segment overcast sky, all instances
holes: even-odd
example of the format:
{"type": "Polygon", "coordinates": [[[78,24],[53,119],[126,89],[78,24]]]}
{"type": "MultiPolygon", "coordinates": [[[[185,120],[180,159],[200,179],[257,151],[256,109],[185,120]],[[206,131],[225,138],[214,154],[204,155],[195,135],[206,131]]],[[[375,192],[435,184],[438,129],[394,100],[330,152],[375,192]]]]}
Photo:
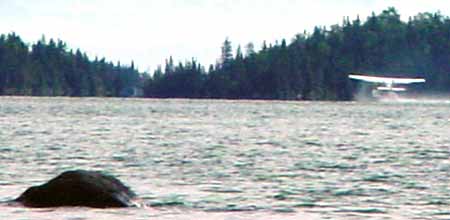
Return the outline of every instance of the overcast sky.
{"type": "Polygon", "coordinates": [[[35,42],[44,35],[48,38],[60,39],[68,44],[69,48],[79,48],[91,57],[99,56],[115,62],[119,60],[128,65],[133,59],[141,71],[154,70],[158,64],[163,64],[165,59],[172,55],[176,61],[183,61],[193,57],[205,65],[213,64],[219,56],[222,42],[229,36],[235,50],[238,44],[243,46],[252,41],[258,48],[265,39],[270,44],[285,37],[288,41],[305,30],[311,31],[314,26],[328,26],[340,23],[345,15],[355,19],[358,14],[363,19],[373,12],[378,13],[390,6],[396,7],[404,20],[420,12],[435,12],[440,11],[445,15],[450,15],[449,0],[288,0],[92,0],[0,0],[0,33],[16,32],[28,43],[35,42]]]}

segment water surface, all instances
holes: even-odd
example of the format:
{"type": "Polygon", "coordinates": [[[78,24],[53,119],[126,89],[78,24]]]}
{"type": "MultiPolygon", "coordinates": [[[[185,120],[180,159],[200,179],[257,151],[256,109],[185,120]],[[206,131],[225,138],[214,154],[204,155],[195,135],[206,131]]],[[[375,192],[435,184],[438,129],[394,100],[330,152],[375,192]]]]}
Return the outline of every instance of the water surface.
{"type": "Polygon", "coordinates": [[[362,103],[246,101],[182,100],[58,98],[1,97],[0,105],[0,201],[13,199],[29,186],[40,184],[69,169],[87,169],[104,171],[114,175],[133,188],[149,207],[141,208],[100,210],[85,208],[29,209],[18,207],[1,207],[0,219],[134,219],[373,219],[450,219],[450,213],[450,132],[450,104],[445,102],[362,103]]]}

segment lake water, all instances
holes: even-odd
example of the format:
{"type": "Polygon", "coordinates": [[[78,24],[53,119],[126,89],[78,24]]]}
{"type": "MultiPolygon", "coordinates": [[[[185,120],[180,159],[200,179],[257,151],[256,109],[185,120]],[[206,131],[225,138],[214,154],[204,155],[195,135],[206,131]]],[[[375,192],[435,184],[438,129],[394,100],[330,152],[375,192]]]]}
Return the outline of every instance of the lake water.
{"type": "Polygon", "coordinates": [[[72,169],[100,170],[114,175],[135,190],[148,208],[111,209],[69,208],[41,209],[1,206],[0,219],[64,219],[71,220],[94,219],[219,219],[225,220],[258,219],[450,219],[450,103],[441,101],[408,102],[398,103],[236,101],[192,100],[114,99],[2,97],[0,101],[0,201],[13,199],[30,186],[43,183],[64,171],[72,169]]]}

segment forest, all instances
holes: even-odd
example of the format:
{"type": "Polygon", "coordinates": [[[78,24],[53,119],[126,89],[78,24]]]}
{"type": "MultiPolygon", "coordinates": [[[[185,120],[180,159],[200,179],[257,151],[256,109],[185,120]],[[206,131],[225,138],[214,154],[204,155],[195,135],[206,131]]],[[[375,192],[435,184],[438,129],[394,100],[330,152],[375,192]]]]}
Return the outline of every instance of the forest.
{"type": "Polygon", "coordinates": [[[29,48],[15,33],[0,36],[0,95],[93,96],[110,96],[119,97],[140,95],[152,98],[197,98],[311,100],[352,100],[359,84],[348,79],[348,73],[362,73],[378,76],[415,77],[425,77],[428,83],[411,88],[420,93],[450,93],[450,18],[439,13],[422,13],[403,21],[395,8],[388,8],[380,13],[372,15],[363,20],[358,17],[354,19],[344,18],[340,24],[329,27],[316,27],[311,33],[305,32],[297,34],[290,40],[282,39],[272,44],[264,42],[258,51],[252,42],[234,49],[231,40],[226,38],[221,47],[221,53],[217,63],[206,67],[194,59],[176,63],[171,56],[151,74],[138,72],[133,65],[125,66],[108,62],[104,58],[91,60],[83,52],[68,50],[65,42],[42,39],[29,48]]]}
{"type": "Polygon", "coordinates": [[[106,61],[105,58],[92,60],[78,49],[74,52],[67,49],[67,45],[60,40],[56,41],[51,38],[48,42],[44,37],[30,46],[24,43],[18,35],[14,33],[0,36],[0,95],[52,96],[73,96],[77,97],[86,96],[102,96],[123,97],[135,95],[138,88],[142,88],[145,76],[136,70],[133,63],[129,66],[124,66],[119,63],[115,64],[106,61]]]}

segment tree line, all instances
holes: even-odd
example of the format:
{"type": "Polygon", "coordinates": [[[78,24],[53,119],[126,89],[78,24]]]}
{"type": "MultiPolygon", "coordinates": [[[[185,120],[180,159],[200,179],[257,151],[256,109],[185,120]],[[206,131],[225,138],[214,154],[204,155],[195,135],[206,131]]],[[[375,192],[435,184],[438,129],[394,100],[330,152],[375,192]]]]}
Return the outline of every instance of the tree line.
{"type": "Polygon", "coordinates": [[[253,43],[234,49],[228,37],[223,43],[217,64],[205,67],[194,59],[177,63],[169,56],[164,66],[159,66],[152,74],[140,73],[133,65],[114,64],[103,59],[91,59],[79,50],[69,50],[63,41],[43,38],[30,46],[24,43],[19,36],[14,33],[0,36],[0,95],[67,96],[126,96],[139,95],[136,91],[143,90],[143,97],[162,98],[218,98],[241,99],[293,99],[316,100],[351,100],[359,84],[348,79],[348,73],[362,73],[374,75],[387,75],[399,77],[425,77],[428,83],[413,87],[418,92],[427,92],[450,93],[450,18],[439,13],[421,13],[404,22],[395,8],[389,8],[378,14],[373,14],[363,21],[358,17],[352,20],[347,17],[339,24],[328,27],[315,27],[312,33],[304,32],[296,35],[289,42],[283,39],[272,44],[264,43],[257,52],[253,43]]]}
{"type": "Polygon", "coordinates": [[[145,97],[206,98],[263,99],[345,100],[352,99],[358,84],[348,79],[348,73],[362,73],[374,75],[386,75],[400,77],[425,77],[428,83],[414,87],[417,92],[433,92],[446,93],[450,92],[450,19],[438,13],[421,13],[404,22],[395,8],[389,8],[377,15],[373,13],[364,22],[358,17],[351,21],[348,17],[343,19],[342,24],[329,27],[316,27],[312,33],[297,34],[289,43],[284,39],[272,45],[263,44],[260,51],[255,51],[255,46],[250,42],[243,50],[239,45],[234,54],[229,38],[224,41],[220,58],[218,64],[209,66],[208,70],[194,60],[174,65],[172,58],[167,60],[164,68],[158,68],[150,79],[145,82],[145,97]]]}
{"type": "Polygon", "coordinates": [[[142,88],[144,76],[136,70],[133,63],[129,66],[124,66],[119,63],[115,64],[106,61],[105,58],[92,60],[78,49],[74,52],[67,49],[67,44],[59,40],[56,41],[51,38],[48,42],[44,37],[30,46],[24,43],[20,37],[14,33],[0,35],[0,95],[18,95],[41,96],[130,96],[135,94],[137,88],[142,88]]]}

